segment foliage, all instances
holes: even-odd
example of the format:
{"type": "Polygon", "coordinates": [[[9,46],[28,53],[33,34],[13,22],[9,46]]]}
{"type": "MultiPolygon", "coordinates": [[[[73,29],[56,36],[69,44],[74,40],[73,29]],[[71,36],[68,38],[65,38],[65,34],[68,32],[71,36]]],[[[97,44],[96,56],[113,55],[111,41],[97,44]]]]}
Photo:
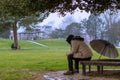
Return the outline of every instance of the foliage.
{"type": "Polygon", "coordinates": [[[20,19],[18,22],[19,26],[23,26],[27,28],[31,28],[35,27],[36,24],[40,22],[48,16],[48,13],[39,13],[39,16],[33,15],[29,16],[25,16],[25,17],[20,19]]]}
{"type": "Polygon", "coordinates": [[[26,1],[26,7],[28,8],[27,10],[35,12],[38,11],[46,11],[46,10],[51,12],[54,11],[64,12],[68,11],[70,12],[76,9],[77,7],[81,9],[82,10],[84,10],[88,12],[88,11],[93,12],[102,12],[108,9],[114,10],[116,7],[116,9],[120,9],[120,1],[118,0],[45,0],[47,1],[43,0],[24,0],[23,2],[25,3],[26,1]]]}
{"type": "Polygon", "coordinates": [[[0,1],[0,10],[4,10],[4,13],[10,13],[7,15],[12,15],[16,16],[14,15],[22,16],[34,14],[39,12],[43,12],[47,11],[52,12],[52,11],[63,12],[70,11],[70,12],[76,9],[77,7],[88,12],[88,11],[93,12],[102,12],[108,9],[114,10],[115,9],[120,9],[120,1],[118,0],[4,0],[0,1]]]}
{"type": "Polygon", "coordinates": [[[12,25],[11,23],[11,19],[7,18],[3,18],[2,14],[1,16],[0,14],[1,19],[0,17],[0,34],[4,32],[5,32],[5,31],[10,29],[12,25]]]}
{"type": "Polygon", "coordinates": [[[108,9],[112,10],[116,9],[120,9],[120,1],[118,0],[1,0],[0,3],[0,14],[5,17],[11,16],[15,17],[24,18],[25,16],[29,16],[33,14],[38,15],[39,15],[40,12],[62,12],[60,13],[69,12],[67,11],[71,12],[74,11],[77,7],[88,12],[88,11],[93,12],[102,12],[108,9]]]}

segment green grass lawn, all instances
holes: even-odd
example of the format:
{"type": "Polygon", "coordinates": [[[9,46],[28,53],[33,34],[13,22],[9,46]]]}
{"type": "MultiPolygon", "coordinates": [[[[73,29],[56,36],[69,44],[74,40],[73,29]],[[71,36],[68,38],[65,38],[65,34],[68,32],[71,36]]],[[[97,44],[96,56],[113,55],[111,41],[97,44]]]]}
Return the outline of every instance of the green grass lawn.
{"type": "MultiPolygon", "coordinates": [[[[45,47],[29,42],[25,40],[21,40],[20,39],[19,44],[21,48],[20,50],[11,50],[11,48],[10,47],[13,42],[12,40],[0,39],[0,80],[18,80],[24,78],[31,77],[34,75],[29,72],[38,71],[47,71],[52,70],[50,71],[57,70],[65,70],[67,69],[67,65],[66,52],[69,51],[69,45],[66,43],[64,39],[48,39],[36,40],[38,43],[46,45],[45,47]]],[[[100,55],[93,51],[94,54],[93,59],[98,59],[98,57],[100,55]]],[[[103,57],[101,58],[105,58],[107,57],[103,57]]],[[[120,58],[119,56],[118,58],[120,58]]]]}

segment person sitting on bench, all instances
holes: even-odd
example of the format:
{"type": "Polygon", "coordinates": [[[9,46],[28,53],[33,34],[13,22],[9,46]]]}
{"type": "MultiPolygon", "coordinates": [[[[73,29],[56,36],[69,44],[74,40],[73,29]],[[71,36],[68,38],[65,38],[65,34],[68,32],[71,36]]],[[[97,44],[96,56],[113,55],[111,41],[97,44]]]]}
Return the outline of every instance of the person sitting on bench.
{"type": "Polygon", "coordinates": [[[84,38],[83,38],[79,36],[69,35],[66,40],[70,45],[71,49],[69,53],[67,53],[68,68],[69,70],[66,72],[62,74],[67,75],[71,75],[75,73],[79,73],[79,61],[84,60],[91,60],[92,56],[92,52],[85,42],[84,43],[84,38]],[[74,64],[75,68],[76,69],[73,69],[73,59],[75,62],[75,66],[74,64]]]}

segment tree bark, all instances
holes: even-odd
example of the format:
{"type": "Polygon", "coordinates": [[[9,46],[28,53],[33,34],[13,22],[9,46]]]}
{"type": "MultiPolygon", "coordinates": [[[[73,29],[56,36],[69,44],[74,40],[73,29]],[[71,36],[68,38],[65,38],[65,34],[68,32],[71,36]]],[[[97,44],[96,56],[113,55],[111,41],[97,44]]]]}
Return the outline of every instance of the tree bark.
{"type": "Polygon", "coordinates": [[[19,49],[18,42],[17,34],[17,30],[16,21],[13,26],[13,30],[14,40],[14,49],[19,49]]]}

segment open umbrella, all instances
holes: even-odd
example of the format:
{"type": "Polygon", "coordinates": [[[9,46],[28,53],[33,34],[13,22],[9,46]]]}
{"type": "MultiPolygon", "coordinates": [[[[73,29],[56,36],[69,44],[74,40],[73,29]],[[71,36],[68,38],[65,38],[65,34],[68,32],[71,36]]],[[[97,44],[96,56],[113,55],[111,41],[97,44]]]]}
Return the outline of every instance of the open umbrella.
{"type": "Polygon", "coordinates": [[[99,39],[95,39],[97,40],[92,40],[90,43],[91,47],[97,52],[101,54],[101,56],[99,58],[99,60],[102,55],[106,56],[110,58],[114,58],[118,57],[118,52],[114,45],[109,42],[105,40],[99,39]]]}

